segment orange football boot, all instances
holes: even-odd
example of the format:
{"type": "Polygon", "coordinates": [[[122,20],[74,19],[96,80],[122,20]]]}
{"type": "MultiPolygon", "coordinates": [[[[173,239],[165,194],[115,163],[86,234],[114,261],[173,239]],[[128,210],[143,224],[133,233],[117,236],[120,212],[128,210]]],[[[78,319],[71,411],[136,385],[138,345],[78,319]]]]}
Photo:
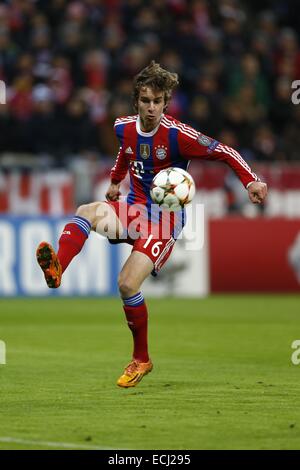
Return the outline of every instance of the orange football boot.
{"type": "Polygon", "coordinates": [[[137,360],[133,359],[128,365],[125,369],[123,375],[118,379],[117,384],[119,386],[125,388],[133,387],[137,385],[142,379],[146,375],[152,371],[153,367],[152,361],[149,358],[149,361],[144,363],[137,360]]]}
{"type": "Polygon", "coordinates": [[[44,273],[45,280],[49,288],[57,288],[60,286],[62,274],[62,268],[58,258],[54,250],[50,244],[46,242],[41,242],[38,247],[36,251],[36,255],[37,261],[41,268],[44,273]]]}

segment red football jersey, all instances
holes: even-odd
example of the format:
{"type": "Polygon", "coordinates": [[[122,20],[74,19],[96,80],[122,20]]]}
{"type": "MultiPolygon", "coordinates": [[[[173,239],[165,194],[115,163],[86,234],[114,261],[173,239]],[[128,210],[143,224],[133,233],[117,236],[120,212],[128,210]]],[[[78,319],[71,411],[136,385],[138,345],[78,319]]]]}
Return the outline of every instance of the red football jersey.
{"type": "Polygon", "coordinates": [[[152,201],[150,195],[151,182],[155,174],[168,167],[179,167],[186,170],[191,159],[201,159],[222,161],[230,166],[239,178],[245,187],[251,182],[259,180],[257,176],[237,151],[199,132],[168,115],[163,114],[159,124],[153,131],[145,133],[141,129],[139,115],[126,116],[115,120],[115,131],[120,143],[120,149],[114,166],[111,171],[111,179],[114,184],[122,181],[129,170],[130,176],[130,191],[127,197],[128,204],[141,203],[150,207],[152,201]]]}

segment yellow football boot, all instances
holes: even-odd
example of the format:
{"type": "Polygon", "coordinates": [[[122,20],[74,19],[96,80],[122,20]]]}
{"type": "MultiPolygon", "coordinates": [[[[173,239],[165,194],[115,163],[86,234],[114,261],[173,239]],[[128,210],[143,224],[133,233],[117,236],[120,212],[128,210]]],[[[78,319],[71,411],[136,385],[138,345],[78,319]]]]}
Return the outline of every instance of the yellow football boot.
{"type": "Polygon", "coordinates": [[[142,379],[146,375],[152,371],[153,365],[149,358],[149,361],[144,363],[137,360],[133,359],[128,365],[125,369],[123,375],[117,380],[117,385],[124,388],[135,387],[142,379]]]}

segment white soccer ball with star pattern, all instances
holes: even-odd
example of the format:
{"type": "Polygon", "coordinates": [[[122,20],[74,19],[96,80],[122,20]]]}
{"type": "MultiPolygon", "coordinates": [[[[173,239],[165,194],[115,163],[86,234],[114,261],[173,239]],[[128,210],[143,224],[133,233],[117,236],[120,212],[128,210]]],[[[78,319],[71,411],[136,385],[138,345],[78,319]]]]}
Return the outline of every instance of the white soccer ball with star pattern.
{"type": "Polygon", "coordinates": [[[191,202],[195,194],[195,184],[191,175],[186,171],[180,168],[172,167],[160,171],[153,179],[150,191],[151,197],[154,203],[158,204],[163,209],[176,212],[183,209],[185,205],[191,202]]]}

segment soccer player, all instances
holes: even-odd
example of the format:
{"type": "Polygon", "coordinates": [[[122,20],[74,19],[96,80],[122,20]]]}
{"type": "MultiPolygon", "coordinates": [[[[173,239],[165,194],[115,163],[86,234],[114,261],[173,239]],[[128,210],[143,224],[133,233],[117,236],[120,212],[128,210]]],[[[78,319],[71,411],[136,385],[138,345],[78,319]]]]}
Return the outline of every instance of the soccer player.
{"type": "Polygon", "coordinates": [[[62,275],[71,261],[81,250],[88,237],[91,230],[105,236],[113,243],[125,242],[131,244],[133,248],[119,275],[119,289],[128,325],[133,335],[133,352],[132,359],[116,383],[121,387],[133,387],[154,368],[148,353],[147,335],[148,311],[141,290],[142,283],[151,273],[155,276],[168,259],[178,236],[185,222],[183,213],[166,213],[153,204],[150,197],[150,187],[153,177],[161,170],[172,166],[187,169],[190,159],[203,159],[223,161],[231,167],[247,190],[251,201],[259,204],[266,198],[267,185],[260,181],[237,151],[209,137],[182,123],[165,113],[173,90],[178,84],[178,75],[165,70],[153,61],[143,70],[134,78],[134,107],[137,114],[118,118],[115,122],[115,131],[120,143],[120,149],[114,166],[111,171],[111,182],[106,194],[107,201],[95,202],[80,206],[72,220],[66,225],[59,240],[59,249],[57,254],[49,243],[41,242],[37,249],[37,260],[44,274],[47,285],[51,288],[58,288],[61,282],[62,275]],[[120,186],[128,171],[130,176],[130,190],[126,200],[120,200],[120,186]]]}

